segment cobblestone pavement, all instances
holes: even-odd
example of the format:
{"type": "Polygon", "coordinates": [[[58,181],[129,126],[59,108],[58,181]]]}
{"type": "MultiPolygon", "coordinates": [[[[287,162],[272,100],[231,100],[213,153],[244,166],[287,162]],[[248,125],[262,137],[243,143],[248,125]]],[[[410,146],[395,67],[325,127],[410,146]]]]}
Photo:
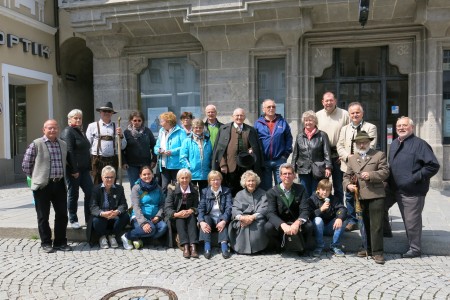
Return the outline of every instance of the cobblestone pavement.
{"type": "Polygon", "coordinates": [[[91,248],[87,243],[71,243],[75,251],[46,254],[41,251],[39,241],[23,239],[0,239],[0,299],[100,299],[109,293],[122,288],[134,286],[156,286],[174,291],[180,299],[441,299],[450,299],[450,257],[425,255],[420,258],[402,260],[398,254],[386,254],[386,265],[376,265],[374,261],[355,257],[354,253],[349,253],[343,258],[333,257],[327,252],[319,258],[301,257],[286,253],[281,255],[271,254],[252,256],[234,255],[230,260],[225,260],[216,252],[212,259],[183,259],[180,250],[154,247],[145,248],[141,250],[126,251],[120,248],[101,250],[97,247],[91,248]]]}

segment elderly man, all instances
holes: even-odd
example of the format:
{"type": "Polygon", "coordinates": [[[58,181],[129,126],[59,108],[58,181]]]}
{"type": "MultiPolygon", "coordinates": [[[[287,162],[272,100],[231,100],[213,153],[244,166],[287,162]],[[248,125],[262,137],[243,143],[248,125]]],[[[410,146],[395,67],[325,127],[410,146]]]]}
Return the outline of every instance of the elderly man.
{"type": "Polygon", "coordinates": [[[214,146],[218,136],[219,128],[223,125],[217,118],[217,110],[215,106],[211,104],[206,106],[205,111],[206,118],[205,123],[205,135],[206,133],[210,137],[210,141],[212,145],[213,148],[214,146]]]}
{"type": "MultiPolygon", "coordinates": [[[[362,106],[359,102],[353,102],[349,104],[348,110],[350,119],[350,123],[341,129],[337,146],[337,149],[341,163],[341,170],[346,173],[347,169],[347,163],[350,157],[352,157],[355,153],[355,146],[354,139],[358,132],[363,131],[367,132],[370,138],[373,138],[370,143],[371,148],[375,149],[377,138],[377,129],[375,125],[363,120],[364,112],[362,106]]],[[[354,193],[350,191],[346,191],[345,195],[347,211],[347,220],[346,231],[350,231],[357,230],[358,228],[354,204],[354,193]]]]}
{"type": "Polygon", "coordinates": [[[89,124],[85,134],[91,145],[92,169],[92,173],[94,180],[94,184],[98,184],[102,182],[101,176],[101,172],[104,167],[108,165],[113,166],[115,170],[118,170],[118,152],[124,149],[128,143],[123,137],[122,129],[111,120],[112,114],[117,114],[114,110],[111,102],[107,102],[105,105],[96,109],[100,114],[100,120],[89,124]],[[121,149],[117,149],[116,136],[117,134],[121,140],[121,149]]]}
{"type": "Polygon", "coordinates": [[[248,169],[253,169],[260,177],[262,172],[262,167],[264,163],[260,142],[256,130],[251,126],[244,124],[246,117],[244,109],[238,108],[233,111],[233,117],[234,121],[221,126],[219,130],[216,143],[213,150],[212,169],[220,171],[224,177],[226,185],[231,189],[233,198],[238,191],[242,190],[240,183],[240,176],[248,169]]]}
{"type": "Polygon", "coordinates": [[[337,106],[337,100],[333,92],[324,92],[322,100],[322,104],[324,108],[316,113],[318,120],[318,129],[327,133],[329,139],[331,151],[330,157],[332,162],[333,169],[332,170],[332,179],[334,192],[334,196],[340,201],[343,201],[343,190],[342,185],[343,173],[340,167],[340,160],[337,148],[338,141],[341,128],[348,124],[349,124],[349,117],[348,112],[338,107],[337,106]]]}
{"type": "Polygon", "coordinates": [[[57,137],[59,130],[58,123],[54,120],[48,120],[44,123],[43,130],[44,136],[33,141],[28,147],[25,154],[22,165],[22,169],[27,176],[31,177],[31,187],[35,201],[35,208],[37,213],[38,227],[41,243],[42,250],[47,253],[51,253],[56,250],[65,251],[72,251],[71,247],[67,245],[66,230],[68,222],[67,209],[67,195],[64,177],[66,167],[67,151],[67,146],[65,142],[57,137]],[[50,206],[52,205],[55,212],[54,235],[53,248],[52,245],[52,233],[49,224],[50,206]]]}
{"type": "Polygon", "coordinates": [[[414,123],[409,117],[400,117],[396,124],[396,130],[398,137],[391,145],[389,153],[389,162],[391,173],[389,180],[390,186],[395,193],[395,197],[399,207],[404,223],[409,244],[409,250],[401,256],[404,258],[412,258],[421,256],[422,214],[426,195],[429,189],[430,178],[438,172],[440,166],[434,154],[432,149],[428,143],[414,135],[413,130],[414,123]]]}
{"type": "Polygon", "coordinates": [[[261,189],[268,190],[273,186],[272,182],[278,185],[281,181],[279,174],[279,167],[284,163],[286,163],[287,159],[292,152],[292,145],[293,141],[290,126],[280,114],[276,114],[276,104],[274,100],[270,99],[265,99],[262,104],[263,115],[255,121],[254,126],[257,132],[263,148],[264,158],[264,167],[261,185],[261,189]]]}
{"type": "Polygon", "coordinates": [[[355,154],[349,157],[347,161],[347,169],[344,175],[343,186],[351,193],[358,193],[359,202],[361,207],[362,219],[365,230],[365,236],[361,236],[366,243],[365,248],[356,255],[359,257],[363,257],[367,255],[373,256],[374,261],[379,264],[384,264],[385,262],[383,254],[384,250],[383,239],[383,221],[384,211],[385,189],[383,181],[387,179],[389,175],[389,169],[386,158],[385,153],[370,148],[370,143],[375,139],[366,132],[361,129],[354,138],[355,154]]]}

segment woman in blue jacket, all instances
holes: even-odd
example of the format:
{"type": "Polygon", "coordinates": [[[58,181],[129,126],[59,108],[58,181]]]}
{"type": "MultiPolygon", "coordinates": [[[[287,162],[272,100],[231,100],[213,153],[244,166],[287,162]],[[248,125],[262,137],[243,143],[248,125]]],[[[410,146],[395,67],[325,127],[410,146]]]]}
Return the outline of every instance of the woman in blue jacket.
{"type": "Polygon", "coordinates": [[[184,140],[181,147],[180,160],[181,166],[190,170],[192,174],[192,182],[194,186],[198,185],[200,191],[207,187],[208,183],[207,178],[211,169],[212,151],[212,146],[208,136],[204,136],[204,122],[199,119],[194,119],[192,122],[192,132],[190,136],[184,140]]]}

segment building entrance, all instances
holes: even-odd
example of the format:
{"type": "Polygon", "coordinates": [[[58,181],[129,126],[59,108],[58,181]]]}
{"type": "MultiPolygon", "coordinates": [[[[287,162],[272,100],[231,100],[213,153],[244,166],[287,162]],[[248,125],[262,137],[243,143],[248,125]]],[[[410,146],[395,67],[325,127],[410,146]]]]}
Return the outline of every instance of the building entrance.
{"type": "Polygon", "coordinates": [[[10,129],[10,136],[12,137],[11,148],[11,153],[13,157],[14,161],[14,172],[16,179],[23,177],[21,165],[27,146],[27,132],[26,99],[26,87],[24,86],[9,85],[9,91],[10,101],[9,105],[10,109],[10,120],[11,124],[10,129]]]}

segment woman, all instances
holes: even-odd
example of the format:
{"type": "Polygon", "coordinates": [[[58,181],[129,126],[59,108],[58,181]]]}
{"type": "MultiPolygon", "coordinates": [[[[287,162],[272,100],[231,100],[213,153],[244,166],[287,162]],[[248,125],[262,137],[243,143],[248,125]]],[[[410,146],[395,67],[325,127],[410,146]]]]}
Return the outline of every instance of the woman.
{"type": "Polygon", "coordinates": [[[130,188],[132,189],[139,177],[139,171],[144,166],[149,166],[152,170],[156,164],[156,156],[154,150],[154,148],[156,141],[150,129],[144,126],[145,119],[143,113],[139,111],[134,111],[130,113],[128,127],[124,132],[124,136],[127,142],[127,146],[123,151],[123,162],[122,166],[127,172],[130,184],[130,188]]]}
{"type": "Polygon", "coordinates": [[[229,227],[229,234],[231,247],[238,253],[243,254],[252,254],[264,250],[267,246],[269,241],[265,231],[266,218],[267,208],[268,204],[265,191],[258,187],[261,181],[259,176],[254,171],[246,171],[241,178],[241,185],[244,189],[237,193],[232,206],[232,220],[229,227]]]}
{"type": "Polygon", "coordinates": [[[325,169],[324,177],[327,178],[331,175],[332,165],[330,158],[330,144],[327,134],[317,128],[318,122],[316,114],[312,111],[305,111],[302,116],[302,121],[304,125],[303,132],[299,133],[296,139],[293,155],[292,162],[299,176],[300,181],[304,186],[307,192],[308,198],[316,190],[318,182],[323,178],[314,177],[312,172],[313,164],[325,169]]]}
{"type": "Polygon", "coordinates": [[[65,141],[67,145],[67,159],[68,163],[66,168],[67,176],[65,177],[68,191],[67,195],[69,219],[72,229],[81,229],[77,214],[79,193],[79,188],[81,187],[84,193],[84,208],[85,224],[87,224],[90,216],[90,207],[89,203],[91,196],[93,185],[90,173],[91,167],[90,149],[91,145],[83,132],[82,123],[82,111],[78,109],[72,109],[68,115],[68,126],[61,132],[61,139],[65,141]]]}
{"type": "Polygon", "coordinates": [[[167,195],[167,187],[169,183],[176,180],[177,172],[181,169],[180,160],[180,155],[179,157],[182,142],[186,137],[186,133],[176,122],[176,117],[174,113],[170,112],[165,112],[160,115],[160,123],[162,127],[159,132],[158,138],[153,151],[158,154],[158,166],[162,181],[161,184],[164,194],[167,195]]]}
{"type": "Polygon", "coordinates": [[[204,255],[206,259],[211,259],[211,231],[218,231],[219,234],[218,241],[221,246],[221,250],[223,258],[227,259],[231,256],[228,245],[228,235],[227,226],[231,219],[232,203],[231,189],[221,185],[223,178],[220,172],[216,171],[211,171],[208,175],[208,179],[209,187],[202,189],[200,201],[198,208],[198,220],[200,224],[200,240],[204,241],[204,255]]]}
{"type": "Polygon", "coordinates": [[[188,169],[180,169],[177,174],[177,182],[175,186],[170,185],[169,187],[164,210],[167,222],[174,222],[179,236],[179,242],[183,249],[183,258],[200,258],[197,251],[198,239],[198,233],[196,216],[197,212],[199,194],[198,192],[191,182],[192,175],[188,169]]]}
{"type": "MultiPolygon", "coordinates": [[[[97,235],[100,236],[99,240],[100,248],[104,249],[109,248],[108,241],[112,248],[117,248],[118,246],[116,239],[121,233],[129,221],[129,216],[127,212],[128,208],[127,202],[124,194],[124,190],[122,186],[114,184],[116,176],[116,170],[111,166],[105,166],[102,170],[101,175],[102,183],[94,187],[92,194],[91,202],[92,228],[97,235]]],[[[88,229],[88,237],[91,235],[88,229]]]]}
{"type": "Polygon", "coordinates": [[[185,131],[187,135],[191,134],[192,130],[192,126],[193,114],[190,112],[183,112],[180,117],[182,127],[185,131]]]}
{"type": "Polygon", "coordinates": [[[154,178],[152,170],[149,166],[143,166],[139,173],[140,178],[133,187],[131,197],[132,207],[131,222],[133,229],[129,232],[123,234],[121,238],[124,248],[128,250],[133,249],[133,244],[136,249],[139,249],[144,244],[140,238],[150,238],[157,239],[165,234],[167,230],[167,226],[163,219],[163,214],[164,200],[162,191],[154,178]]]}
{"type": "Polygon", "coordinates": [[[212,146],[208,136],[204,136],[204,122],[199,119],[194,119],[192,123],[193,125],[193,130],[191,135],[183,141],[181,148],[180,161],[182,167],[190,170],[192,174],[192,183],[196,186],[198,185],[200,191],[207,187],[208,183],[207,179],[209,171],[211,170],[212,150],[212,146]]]}

